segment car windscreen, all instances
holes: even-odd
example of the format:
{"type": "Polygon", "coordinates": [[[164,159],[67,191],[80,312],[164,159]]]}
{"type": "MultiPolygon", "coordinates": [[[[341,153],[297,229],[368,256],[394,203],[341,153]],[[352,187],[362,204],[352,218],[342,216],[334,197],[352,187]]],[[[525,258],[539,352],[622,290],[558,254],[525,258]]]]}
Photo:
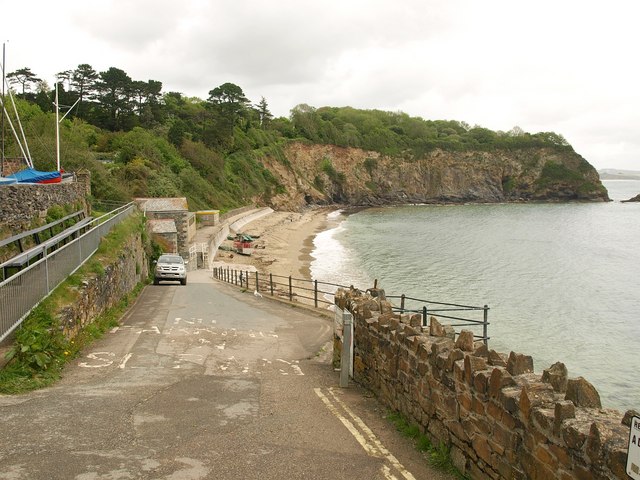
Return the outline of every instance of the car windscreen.
{"type": "Polygon", "coordinates": [[[180,257],[160,257],[158,261],[158,263],[178,264],[182,264],[184,260],[180,257]]]}

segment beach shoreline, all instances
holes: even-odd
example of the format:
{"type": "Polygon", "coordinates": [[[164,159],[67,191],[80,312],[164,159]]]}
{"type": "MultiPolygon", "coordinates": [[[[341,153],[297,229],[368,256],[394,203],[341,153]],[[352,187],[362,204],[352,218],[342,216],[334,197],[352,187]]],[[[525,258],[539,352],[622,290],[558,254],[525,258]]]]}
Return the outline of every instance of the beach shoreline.
{"type": "MultiPolygon", "coordinates": [[[[327,229],[329,225],[327,215],[336,209],[329,207],[319,207],[300,212],[287,212],[277,211],[253,221],[243,227],[243,233],[254,237],[254,252],[249,256],[242,255],[235,252],[222,249],[217,252],[213,263],[215,267],[227,267],[284,277],[290,277],[312,281],[311,271],[312,253],[314,249],[314,239],[317,234],[327,229]]],[[[222,247],[230,249],[234,243],[230,240],[225,240],[222,247]]]]}

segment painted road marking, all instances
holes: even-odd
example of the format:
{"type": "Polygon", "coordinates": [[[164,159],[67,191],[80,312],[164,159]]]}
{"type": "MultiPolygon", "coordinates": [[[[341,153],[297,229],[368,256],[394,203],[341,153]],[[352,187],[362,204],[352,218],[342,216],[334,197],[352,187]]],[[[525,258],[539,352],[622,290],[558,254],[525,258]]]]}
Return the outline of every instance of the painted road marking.
{"type": "Polygon", "coordinates": [[[124,369],[126,364],[128,360],[132,357],[133,353],[128,353],[123,359],[119,365],[120,370],[121,369],[124,369]]]}
{"type": "Polygon", "coordinates": [[[79,367],[90,368],[98,368],[107,367],[113,364],[113,360],[109,360],[103,357],[113,357],[116,355],[112,352],[95,352],[87,355],[87,358],[100,362],[96,364],[91,364],[87,362],[83,362],[79,363],[79,367]]]}
{"type": "MultiPolygon", "coordinates": [[[[323,394],[320,388],[314,388],[315,392],[332,414],[337,417],[360,444],[368,455],[378,458],[384,459],[407,480],[415,480],[415,478],[397,459],[379,440],[371,430],[336,394],[333,388],[329,388],[329,394],[332,399],[323,394]],[[338,406],[351,418],[351,420],[340,412],[338,406]],[[363,434],[356,428],[356,424],[362,430],[363,434]]],[[[385,475],[389,479],[394,478],[389,469],[389,476],[385,475]]]]}

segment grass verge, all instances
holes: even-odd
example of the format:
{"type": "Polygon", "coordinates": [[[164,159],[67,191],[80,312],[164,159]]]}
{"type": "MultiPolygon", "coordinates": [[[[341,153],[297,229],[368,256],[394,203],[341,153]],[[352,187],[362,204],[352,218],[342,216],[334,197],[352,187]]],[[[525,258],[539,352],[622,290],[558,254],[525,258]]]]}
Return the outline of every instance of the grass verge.
{"type": "Polygon", "coordinates": [[[453,475],[460,480],[468,480],[468,476],[462,474],[453,464],[450,455],[450,449],[442,442],[436,445],[432,443],[428,437],[420,432],[420,429],[417,424],[410,424],[399,412],[391,412],[386,417],[389,421],[393,423],[397,430],[404,436],[412,439],[417,450],[424,453],[428,460],[430,465],[440,470],[453,475]]]}

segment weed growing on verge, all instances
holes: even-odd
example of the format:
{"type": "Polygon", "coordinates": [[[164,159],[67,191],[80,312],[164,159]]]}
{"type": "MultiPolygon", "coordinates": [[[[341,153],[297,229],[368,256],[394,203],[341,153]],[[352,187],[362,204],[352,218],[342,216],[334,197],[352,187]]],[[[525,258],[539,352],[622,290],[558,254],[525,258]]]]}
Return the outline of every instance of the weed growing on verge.
{"type": "Polygon", "coordinates": [[[431,465],[436,468],[443,471],[454,475],[461,480],[468,480],[467,476],[462,474],[456,469],[451,460],[449,448],[441,441],[438,445],[434,445],[427,436],[421,433],[418,424],[409,424],[407,420],[398,412],[390,412],[386,418],[393,423],[398,431],[403,435],[413,440],[417,450],[425,453],[431,465]]]}

